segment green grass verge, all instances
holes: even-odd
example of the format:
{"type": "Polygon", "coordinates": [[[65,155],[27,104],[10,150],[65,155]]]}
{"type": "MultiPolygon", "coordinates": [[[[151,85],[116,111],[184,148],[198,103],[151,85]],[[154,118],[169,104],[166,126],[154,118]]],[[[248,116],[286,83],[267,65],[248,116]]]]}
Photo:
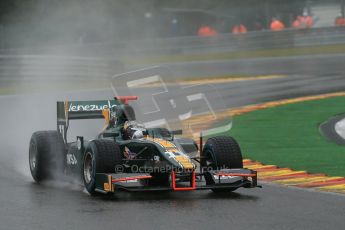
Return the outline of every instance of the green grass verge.
{"type": "Polygon", "coordinates": [[[225,135],[234,136],[239,142],[245,157],[267,164],[274,164],[283,167],[289,167],[298,170],[306,170],[311,173],[325,173],[331,176],[345,176],[345,148],[329,141],[319,133],[319,127],[320,124],[335,115],[345,112],[345,97],[336,97],[321,100],[304,102],[292,104],[256,111],[238,116],[233,118],[233,129],[225,135]]]}

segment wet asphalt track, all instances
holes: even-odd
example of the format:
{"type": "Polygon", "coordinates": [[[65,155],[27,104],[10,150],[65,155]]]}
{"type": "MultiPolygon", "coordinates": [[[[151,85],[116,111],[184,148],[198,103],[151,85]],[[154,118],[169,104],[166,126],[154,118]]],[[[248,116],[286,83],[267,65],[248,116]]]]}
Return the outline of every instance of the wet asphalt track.
{"type": "MultiPolygon", "coordinates": [[[[65,183],[52,184],[41,186],[32,183],[27,162],[27,151],[29,138],[33,131],[43,129],[55,129],[55,101],[68,98],[79,99],[100,99],[113,96],[110,90],[97,90],[89,92],[56,93],[16,96],[4,96],[0,98],[1,116],[0,149],[0,229],[148,229],[164,229],[168,228],[199,229],[223,228],[236,229],[343,229],[345,213],[345,196],[320,193],[275,186],[265,184],[263,189],[241,189],[227,195],[218,196],[209,191],[174,193],[150,194],[130,194],[122,193],[112,198],[93,198],[82,192],[79,186],[65,183]]],[[[301,70],[299,74],[293,73],[287,78],[256,81],[249,81],[214,85],[222,96],[227,107],[232,107],[285,98],[345,90],[344,67],[337,63],[338,57],[333,63],[327,58],[328,73],[313,73],[301,70]]],[[[100,123],[94,122],[90,128],[80,124],[76,126],[77,131],[71,132],[71,137],[84,132],[92,136],[95,130],[99,130],[100,123]]],[[[269,70],[272,64],[268,59],[265,69],[269,70]]],[[[212,62],[213,69],[217,69],[217,62],[212,62]]],[[[219,68],[223,71],[225,67],[221,61],[219,68]]],[[[186,69],[187,64],[181,64],[181,69],[186,69]]],[[[232,60],[227,71],[231,72],[232,60]]],[[[290,69],[288,63],[285,69],[290,69]]],[[[308,58],[305,62],[311,62],[308,58]]]]}

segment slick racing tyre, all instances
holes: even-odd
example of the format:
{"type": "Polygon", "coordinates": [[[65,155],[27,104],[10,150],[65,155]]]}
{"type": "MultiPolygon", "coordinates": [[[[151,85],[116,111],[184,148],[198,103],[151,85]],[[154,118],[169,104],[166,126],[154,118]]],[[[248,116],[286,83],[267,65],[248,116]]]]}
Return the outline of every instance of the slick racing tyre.
{"type": "Polygon", "coordinates": [[[241,151],[239,146],[237,142],[234,138],[230,137],[221,136],[219,137],[215,137],[209,138],[205,144],[202,155],[206,157],[205,166],[210,167],[213,169],[226,169],[243,168],[243,163],[241,151]]]}
{"type": "Polygon", "coordinates": [[[40,182],[46,180],[52,179],[63,174],[65,166],[65,145],[62,137],[60,133],[56,131],[39,131],[34,133],[33,133],[30,141],[29,154],[29,160],[30,170],[33,178],[36,182],[40,182]]]}
{"type": "MultiPolygon", "coordinates": [[[[239,146],[237,142],[234,138],[230,137],[221,136],[219,137],[215,137],[209,138],[205,144],[203,151],[203,155],[205,158],[203,167],[206,167],[206,169],[217,170],[224,169],[228,169],[243,168],[243,161],[241,151],[239,146]]],[[[214,180],[211,174],[206,172],[205,178],[207,184],[214,184],[214,180]]],[[[213,192],[218,192],[234,191],[236,189],[212,189],[213,192]]]]}
{"type": "Polygon", "coordinates": [[[122,164],[122,154],[120,148],[118,144],[111,140],[104,139],[95,140],[91,141],[86,149],[84,156],[83,169],[83,178],[85,187],[88,192],[92,195],[97,195],[95,190],[96,186],[95,176],[96,178],[96,173],[115,173],[115,167],[122,164]]]}

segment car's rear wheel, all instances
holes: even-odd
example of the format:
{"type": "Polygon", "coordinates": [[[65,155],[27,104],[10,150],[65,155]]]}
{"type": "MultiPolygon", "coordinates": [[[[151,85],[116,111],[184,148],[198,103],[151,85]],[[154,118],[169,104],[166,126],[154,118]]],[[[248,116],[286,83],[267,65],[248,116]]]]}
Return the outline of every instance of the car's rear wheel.
{"type": "Polygon", "coordinates": [[[36,182],[40,182],[46,180],[52,179],[63,174],[65,166],[65,145],[63,141],[62,137],[60,133],[56,131],[40,131],[33,133],[30,141],[29,154],[29,163],[31,174],[33,178],[36,182]]]}
{"type": "MultiPolygon", "coordinates": [[[[203,167],[210,170],[230,169],[239,168],[243,168],[243,160],[241,150],[239,145],[235,139],[231,137],[223,136],[213,137],[208,139],[203,149],[203,155],[205,158],[203,167]]],[[[205,178],[207,184],[214,184],[214,180],[210,173],[206,173],[205,178]]],[[[221,192],[232,191],[236,190],[236,188],[232,189],[212,189],[212,191],[217,192],[221,192]]]]}
{"type": "Polygon", "coordinates": [[[120,148],[118,144],[111,140],[104,139],[95,140],[91,141],[86,149],[84,156],[83,171],[83,178],[85,187],[88,192],[92,195],[96,195],[96,173],[115,173],[115,166],[122,164],[122,154],[120,148]]]}

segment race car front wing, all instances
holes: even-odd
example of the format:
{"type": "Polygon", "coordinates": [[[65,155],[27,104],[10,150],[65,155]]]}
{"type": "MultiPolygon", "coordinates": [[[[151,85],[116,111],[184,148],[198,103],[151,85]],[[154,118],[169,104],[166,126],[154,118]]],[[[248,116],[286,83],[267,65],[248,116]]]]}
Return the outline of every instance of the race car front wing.
{"type": "Polygon", "coordinates": [[[142,183],[143,181],[147,181],[153,179],[152,175],[143,173],[139,174],[135,173],[119,174],[114,174],[96,173],[96,191],[104,194],[113,193],[118,190],[121,190],[131,192],[158,191],[187,191],[213,189],[223,189],[234,190],[241,187],[248,188],[262,187],[257,185],[257,175],[256,171],[245,169],[224,169],[222,170],[215,170],[199,173],[195,172],[194,170],[189,172],[179,172],[171,171],[170,176],[166,184],[167,185],[150,185],[150,183],[142,183]]]}

